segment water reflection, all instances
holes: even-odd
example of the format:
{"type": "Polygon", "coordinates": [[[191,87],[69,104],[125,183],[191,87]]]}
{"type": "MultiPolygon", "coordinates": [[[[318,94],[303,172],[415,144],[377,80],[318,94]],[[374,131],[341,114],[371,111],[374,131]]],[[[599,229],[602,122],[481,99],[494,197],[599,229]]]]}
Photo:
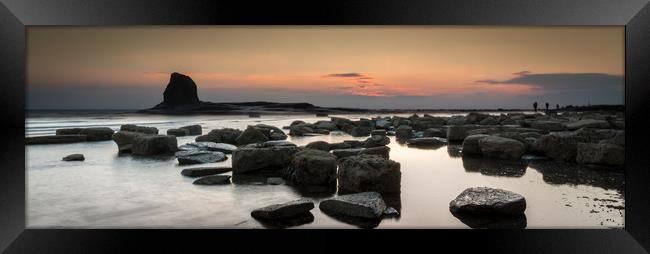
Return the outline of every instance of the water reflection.
{"type": "Polygon", "coordinates": [[[479,172],[483,175],[493,176],[520,177],[524,175],[527,167],[527,163],[523,161],[498,160],[492,159],[487,159],[479,157],[462,156],[463,167],[464,167],[466,172],[479,172]]]}
{"type": "Polygon", "coordinates": [[[263,219],[259,218],[255,218],[260,224],[266,228],[279,229],[294,227],[311,223],[314,221],[314,217],[311,212],[307,212],[290,218],[271,220],[263,219]]]}
{"type": "Polygon", "coordinates": [[[448,144],[447,146],[447,150],[449,157],[456,158],[462,157],[462,144],[448,144]]]}
{"type": "Polygon", "coordinates": [[[536,170],[542,174],[544,182],[551,184],[587,185],[607,189],[613,189],[622,193],[624,189],[624,174],[621,172],[612,171],[616,169],[608,168],[592,168],[582,165],[556,161],[531,161],[529,167],[536,170]]]}
{"type": "Polygon", "coordinates": [[[369,229],[376,228],[381,223],[381,219],[375,219],[361,218],[343,215],[324,212],[327,216],[335,220],[352,225],[356,226],[363,229],[369,229]]]}
{"type": "Polygon", "coordinates": [[[457,213],[452,213],[452,215],[471,228],[476,229],[522,229],[526,228],[527,224],[527,220],[525,214],[515,216],[511,216],[491,215],[490,214],[484,215],[465,214],[457,213]]]}

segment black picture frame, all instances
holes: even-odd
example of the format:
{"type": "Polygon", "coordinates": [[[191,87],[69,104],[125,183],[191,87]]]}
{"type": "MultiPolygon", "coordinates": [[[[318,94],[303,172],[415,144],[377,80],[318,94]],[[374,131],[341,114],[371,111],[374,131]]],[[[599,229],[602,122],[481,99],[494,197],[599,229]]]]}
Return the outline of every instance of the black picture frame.
{"type": "Polygon", "coordinates": [[[545,1],[527,0],[399,1],[395,0],[353,1],[305,1],[301,2],[279,1],[256,2],[242,1],[129,1],[71,0],[57,1],[35,0],[0,0],[0,77],[1,81],[0,104],[3,137],[0,168],[0,249],[8,253],[113,253],[161,250],[168,252],[186,252],[196,247],[214,251],[287,250],[329,249],[347,251],[348,246],[364,249],[404,251],[416,248],[433,251],[447,249],[454,251],[477,250],[502,253],[645,253],[650,247],[650,158],[646,149],[650,141],[645,120],[650,114],[647,106],[650,96],[650,8],[647,0],[607,1],[603,0],[545,1]],[[120,26],[125,25],[198,25],[416,25],[559,26],[608,25],[625,26],[625,98],[626,110],[625,229],[586,230],[582,229],[472,230],[437,229],[433,230],[283,230],[125,230],[25,229],[25,162],[24,157],[26,66],[25,27],[40,25],[120,26]]]}

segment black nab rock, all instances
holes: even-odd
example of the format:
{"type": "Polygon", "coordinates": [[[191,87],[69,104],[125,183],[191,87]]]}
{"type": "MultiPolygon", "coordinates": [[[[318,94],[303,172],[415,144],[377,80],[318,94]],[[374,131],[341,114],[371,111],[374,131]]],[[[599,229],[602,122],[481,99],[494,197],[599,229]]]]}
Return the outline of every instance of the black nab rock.
{"type": "Polygon", "coordinates": [[[197,87],[193,80],[188,76],[174,72],[171,74],[170,81],[165,90],[163,95],[164,99],[162,103],[156,107],[172,108],[176,106],[191,105],[200,103],[197,93],[197,87]]]}

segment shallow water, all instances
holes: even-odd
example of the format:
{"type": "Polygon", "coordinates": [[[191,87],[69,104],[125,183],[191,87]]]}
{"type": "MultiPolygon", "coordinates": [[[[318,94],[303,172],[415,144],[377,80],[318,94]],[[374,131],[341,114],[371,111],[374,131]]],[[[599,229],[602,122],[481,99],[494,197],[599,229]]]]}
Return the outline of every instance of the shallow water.
{"type": "MultiPolygon", "coordinates": [[[[31,228],[263,228],[267,226],[250,217],[250,210],[303,197],[305,193],[284,185],[235,184],[222,186],[200,186],[191,184],[194,179],[180,175],[181,169],[193,166],[178,166],[173,156],[146,158],[117,154],[117,147],[113,141],[86,143],[26,146],[27,181],[27,225],[31,228]],[[63,162],[60,158],[73,153],[83,153],[87,159],[83,162],[63,162]]],[[[401,193],[398,198],[392,198],[392,203],[401,206],[399,218],[383,219],[377,228],[469,228],[473,221],[464,219],[465,223],[452,215],[448,207],[450,201],[466,188],[477,186],[501,188],[522,194],[527,200],[525,218],[517,224],[529,228],[594,228],[611,227],[620,228],[624,226],[623,174],[546,161],[536,161],[516,163],[495,162],[458,157],[458,146],[453,145],[432,149],[410,148],[399,144],[391,137],[391,159],[401,163],[401,193]]],[[[248,117],[244,116],[169,116],[122,114],[109,115],[57,116],[38,115],[27,118],[26,136],[53,134],[57,128],[99,126],[107,126],[117,130],[121,124],[131,123],[157,127],[164,134],[167,129],[192,124],[201,124],[205,133],[212,129],[226,127],[244,129],[247,125],[261,123],[282,127],[297,119],[312,122],[328,119],[305,115],[248,117]]],[[[323,214],[317,207],[312,210],[313,222],[301,225],[295,228],[358,228],[323,214]]],[[[289,137],[288,141],[301,145],[318,140],[333,142],[353,139],[364,140],[346,135],[325,135],[308,137],[289,137]]],[[[325,195],[306,195],[316,202],[337,194],[325,195]]],[[[195,136],[178,138],[179,145],[193,141],[195,136]]],[[[230,165],[230,159],[223,162],[200,165],[205,166],[230,165]]],[[[344,115],[351,120],[376,115],[344,115]]]]}

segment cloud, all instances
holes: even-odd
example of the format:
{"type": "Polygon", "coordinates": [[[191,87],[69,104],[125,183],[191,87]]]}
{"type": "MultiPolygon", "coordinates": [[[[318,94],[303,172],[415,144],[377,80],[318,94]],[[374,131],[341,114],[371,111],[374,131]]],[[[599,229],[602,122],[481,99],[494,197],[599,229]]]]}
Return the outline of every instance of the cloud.
{"type": "Polygon", "coordinates": [[[586,90],[601,89],[611,89],[618,90],[623,88],[624,80],[623,76],[600,73],[532,73],[528,71],[523,71],[515,73],[516,77],[510,79],[504,80],[485,79],[476,81],[477,83],[490,84],[497,84],[530,85],[544,91],[586,90]]]}
{"type": "Polygon", "coordinates": [[[328,74],[323,77],[347,77],[360,78],[364,78],[365,76],[359,73],[336,73],[332,74],[328,74]]]}

